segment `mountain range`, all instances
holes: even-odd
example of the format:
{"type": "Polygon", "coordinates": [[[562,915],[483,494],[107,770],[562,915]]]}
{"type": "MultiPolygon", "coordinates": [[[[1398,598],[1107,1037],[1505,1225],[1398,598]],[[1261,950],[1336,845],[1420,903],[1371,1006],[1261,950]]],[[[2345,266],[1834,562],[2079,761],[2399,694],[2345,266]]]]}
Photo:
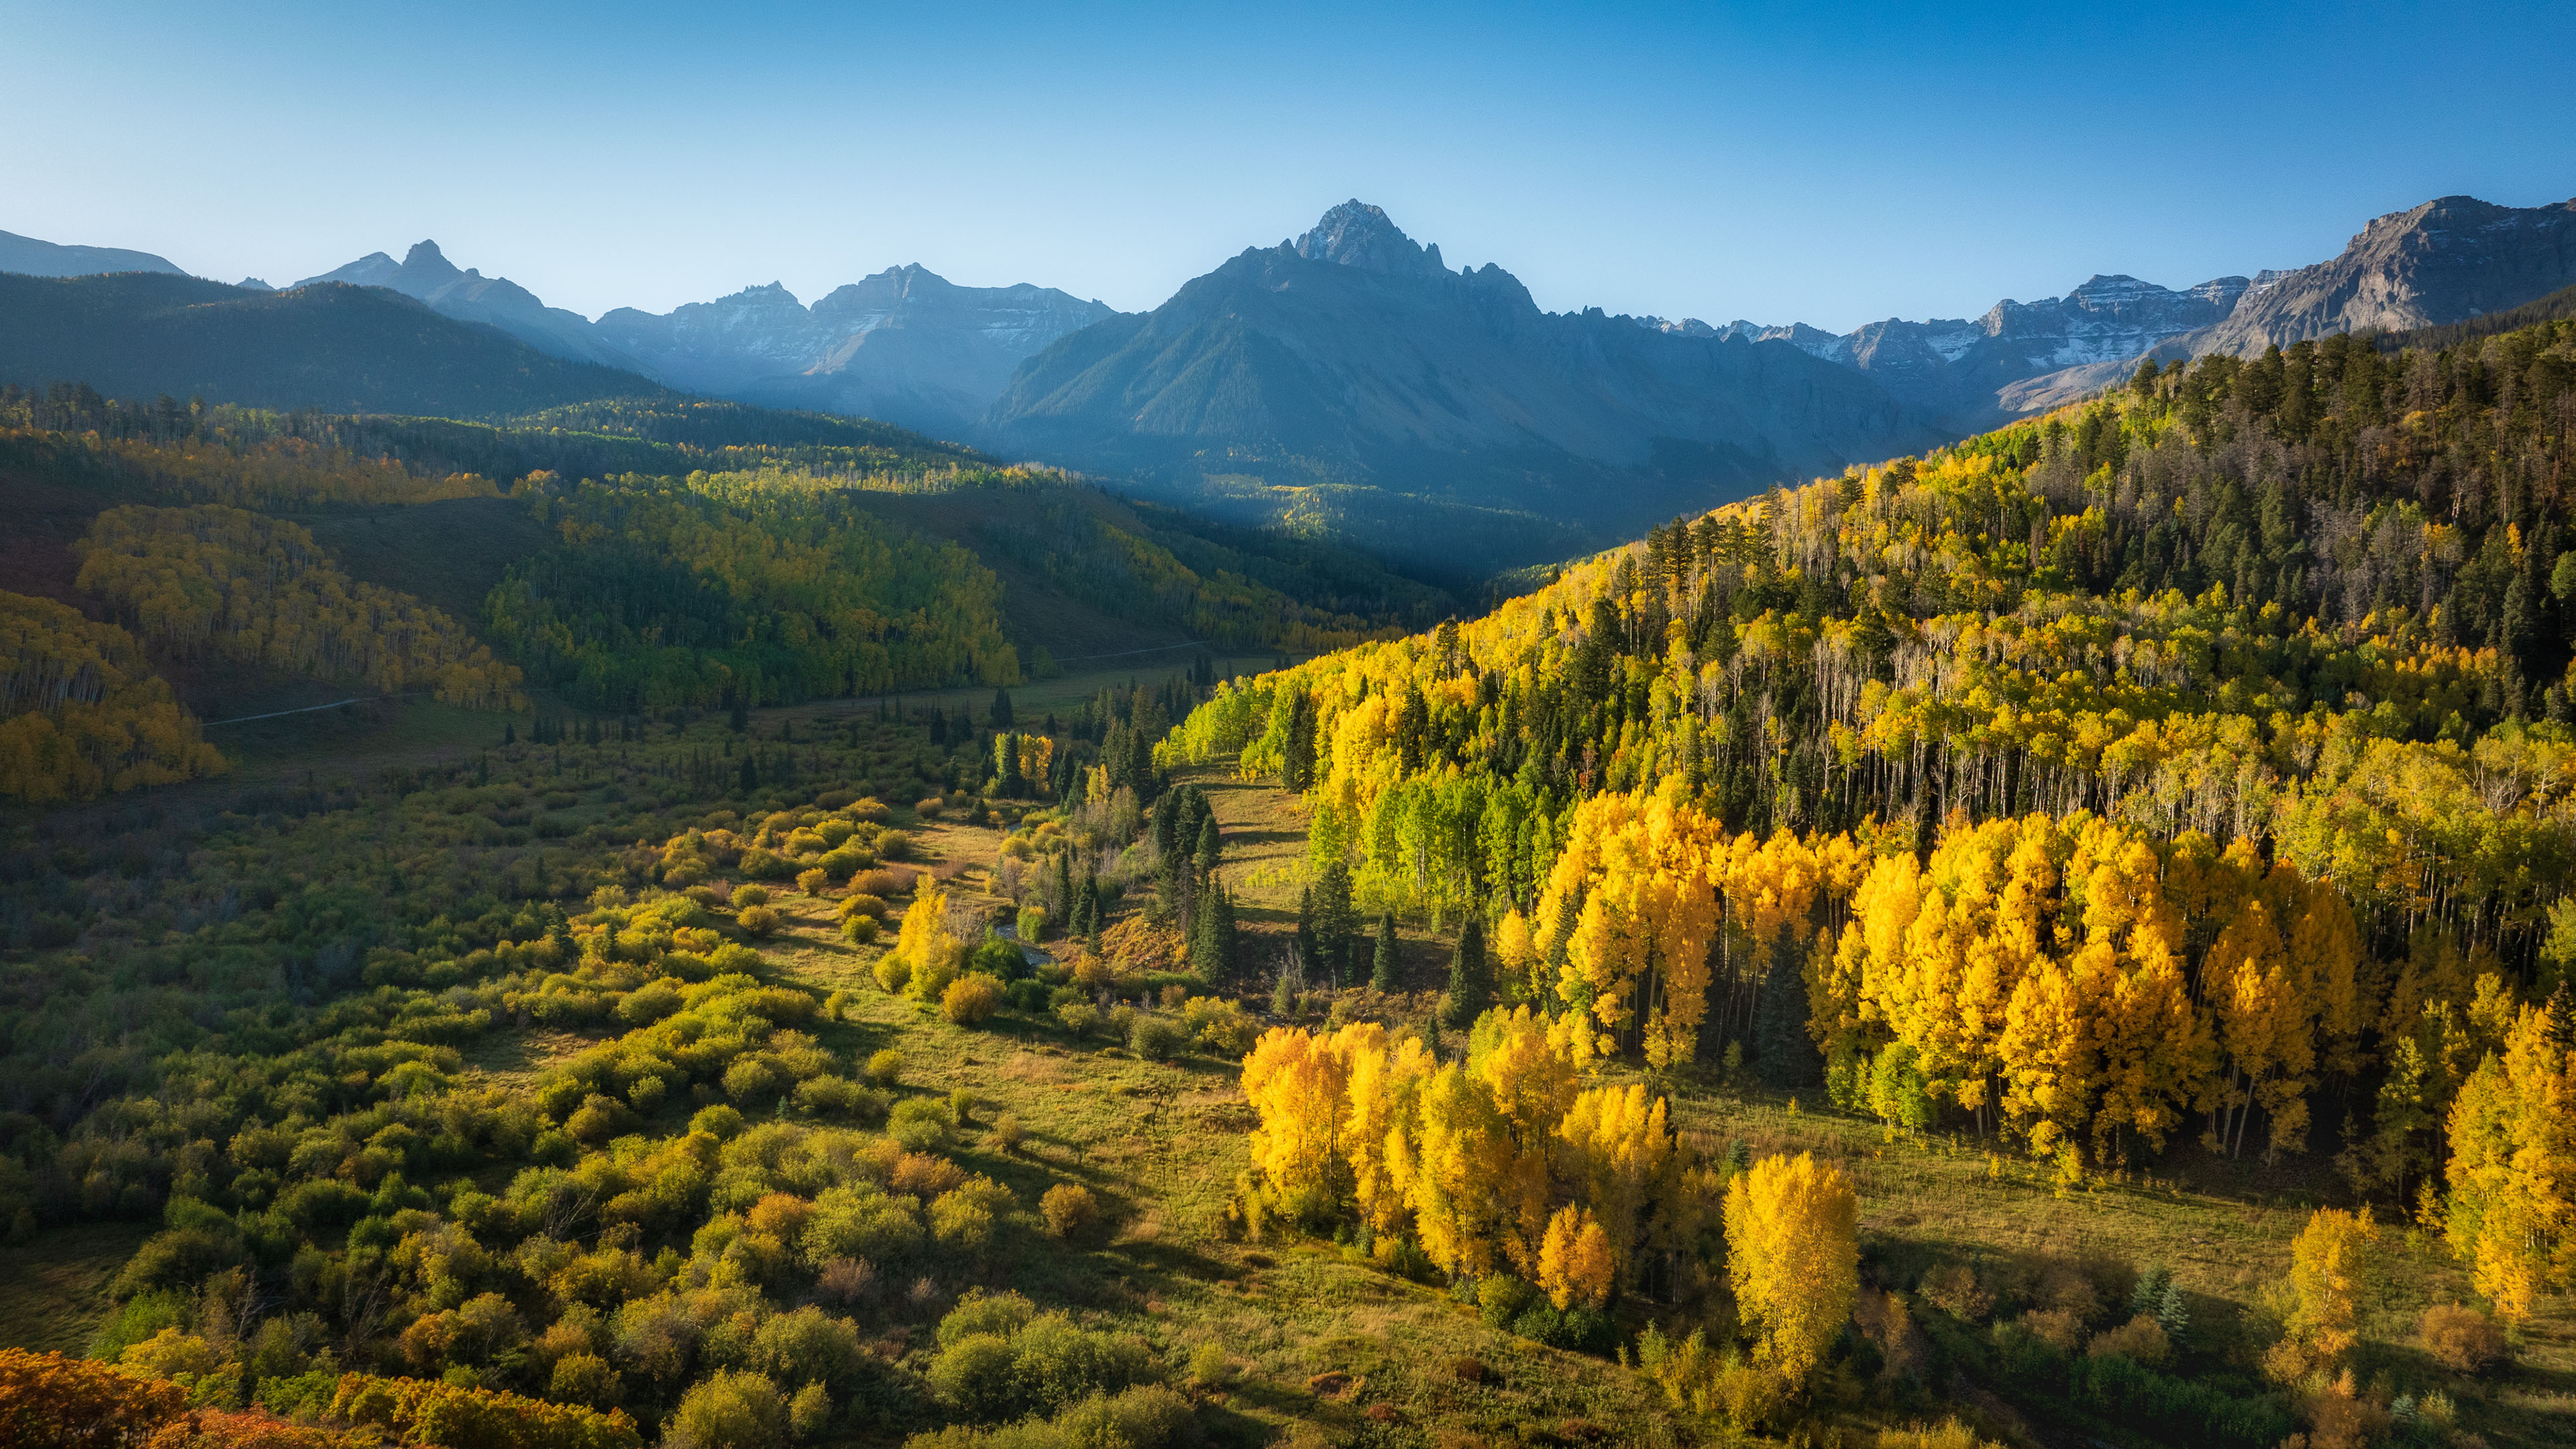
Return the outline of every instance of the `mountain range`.
{"type": "MultiPolygon", "coordinates": [[[[1060,339],[1023,366],[983,422],[994,447],[1130,476],[1187,497],[1227,483],[1354,488],[1620,530],[1669,515],[1688,500],[1726,497],[1924,445],[1941,436],[1860,375],[1782,343],[1650,329],[1598,311],[1543,313],[1517,278],[1494,264],[1454,272],[1373,206],[1353,200],[1330,210],[1301,238],[1243,252],[1148,313],[1112,318],[1060,339]]],[[[1440,550],[1440,540],[1398,537],[1388,547],[1440,550]]]]}
{"type": "Polygon", "coordinates": [[[2531,208],[2505,207],[2452,195],[2374,219],[2335,258],[2311,266],[2217,278],[2177,292],[2124,275],[2095,275],[2063,297],[2028,304],[2004,299],[1977,320],[1880,321],[1838,336],[1812,327],[1642,319],[1655,328],[1781,340],[1871,376],[1908,407],[1965,433],[2074,401],[2126,376],[2142,357],[2185,360],[2215,353],[2245,356],[2338,332],[2393,332],[2454,323],[2531,301],[2576,282],[2576,201],[2531,208]]]}
{"type": "Polygon", "coordinates": [[[2170,289],[2124,275],[2096,275],[2059,298],[1999,302],[1979,319],[1880,320],[1840,335],[1813,327],[1547,312],[1499,265],[1453,270],[1372,204],[1334,206],[1302,237],[1239,253],[1147,313],[1127,314],[1051,287],[959,287],[916,263],[878,271],[806,305],[775,282],[658,315],[621,307],[593,321],[416,243],[399,262],[380,251],[281,291],[198,282],[155,254],[0,237],[12,314],[0,319],[0,378],[241,401],[483,416],[572,400],[684,390],[755,404],[855,414],[1126,480],[1136,488],[1229,516],[1351,533],[1390,553],[1508,563],[1559,555],[1687,507],[1910,450],[2070,401],[2120,380],[2142,359],[2248,354],[2332,332],[2449,325],[2529,302],[2576,282],[2576,202],[2527,209],[2450,196],[2373,220],[2331,261],[2170,289]]]}

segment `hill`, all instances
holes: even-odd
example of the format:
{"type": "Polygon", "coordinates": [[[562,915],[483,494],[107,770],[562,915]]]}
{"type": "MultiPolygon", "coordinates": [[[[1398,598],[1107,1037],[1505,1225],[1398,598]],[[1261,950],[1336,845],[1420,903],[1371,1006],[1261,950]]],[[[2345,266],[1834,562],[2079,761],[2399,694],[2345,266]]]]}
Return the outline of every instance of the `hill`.
{"type": "Polygon", "coordinates": [[[0,272],[41,277],[65,277],[117,272],[149,272],[181,274],[181,269],[158,255],[125,249],[58,244],[0,230],[0,272]]]}
{"type": "Polygon", "coordinates": [[[454,321],[411,299],[384,290],[333,284],[265,294],[178,275],[124,273],[59,279],[0,276],[0,381],[31,387],[72,379],[120,397],[172,396],[257,407],[492,417],[617,396],[669,397],[668,390],[632,373],[552,357],[492,328],[454,321]]]}
{"type": "MultiPolygon", "coordinates": [[[[1920,445],[1934,436],[1865,380],[1783,344],[1681,335],[1598,314],[1542,314],[1517,280],[1495,265],[1454,274],[1372,207],[1353,202],[1332,210],[1299,242],[1242,253],[1147,314],[1104,321],[1060,340],[1024,366],[983,424],[997,448],[1146,480],[1163,497],[1224,505],[1226,479],[1253,478],[1273,489],[1322,485],[1374,489],[1400,514],[1409,500],[1485,511],[1529,526],[1482,562],[1529,563],[1555,542],[1544,519],[1611,536],[1692,501],[1738,496],[1773,482],[1920,445]]],[[[1373,545],[1407,558],[1455,556],[1456,545],[1403,526],[1369,533],[1373,545]]],[[[1296,499],[1276,494],[1259,505],[1288,512],[1296,499]]]]}

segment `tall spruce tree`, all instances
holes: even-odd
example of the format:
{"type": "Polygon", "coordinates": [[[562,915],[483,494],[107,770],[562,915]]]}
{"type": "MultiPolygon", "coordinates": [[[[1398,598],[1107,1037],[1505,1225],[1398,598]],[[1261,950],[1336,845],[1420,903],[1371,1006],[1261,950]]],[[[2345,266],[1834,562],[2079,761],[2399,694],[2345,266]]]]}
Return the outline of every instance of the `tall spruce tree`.
{"type": "Polygon", "coordinates": [[[1442,1016],[1452,1028],[1465,1029],[1492,1004],[1492,983],[1486,960],[1481,919],[1471,914],[1462,928],[1453,953],[1447,990],[1442,1005],[1442,1016]]]}
{"type": "Polygon", "coordinates": [[[1374,947],[1371,980],[1372,989],[1382,994],[1395,991],[1398,962],[1395,921],[1391,911],[1382,913],[1377,929],[1374,947]]]}
{"type": "Polygon", "coordinates": [[[1793,923],[1784,926],[1774,944],[1770,967],[1760,988],[1754,1032],[1758,1071],[1763,1083],[1775,1090],[1791,1091],[1820,1085],[1822,1059],[1808,1031],[1810,1005],[1804,972],[1807,950],[1801,933],[1793,923]]]}

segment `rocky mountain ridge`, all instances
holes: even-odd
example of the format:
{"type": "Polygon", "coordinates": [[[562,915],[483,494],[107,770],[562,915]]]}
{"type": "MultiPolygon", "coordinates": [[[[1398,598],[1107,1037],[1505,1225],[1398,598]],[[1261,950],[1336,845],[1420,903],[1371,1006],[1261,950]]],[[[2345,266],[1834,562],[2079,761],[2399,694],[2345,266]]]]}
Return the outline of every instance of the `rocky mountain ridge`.
{"type": "Polygon", "coordinates": [[[183,270],[159,255],[128,249],[59,244],[0,230],[0,272],[42,277],[65,277],[136,271],[181,274],[183,270]]]}
{"type": "MultiPolygon", "coordinates": [[[[1398,498],[1541,516],[1610,535],[1673,512],[1922,445],[1939,437],[1867,378],[1784,343],[1652,327],[1600,311],[1543,313],[1520,281],[1496,264],[1454,272],[1374,207],[1354,200],[1329,210],[1310,232],[1272,248],[1251,248],[1187,284],[1155,311],[1110,319],[1061,339],[1024,365],[983,421],[982,434],[1006,450],[1134,477],[1185,500],[1240,486],[1368,490],[1372,509],[1398,498]]],[[[1437,547],[1437,540],[1392,537],[1388,548],[1437,547]]]]}

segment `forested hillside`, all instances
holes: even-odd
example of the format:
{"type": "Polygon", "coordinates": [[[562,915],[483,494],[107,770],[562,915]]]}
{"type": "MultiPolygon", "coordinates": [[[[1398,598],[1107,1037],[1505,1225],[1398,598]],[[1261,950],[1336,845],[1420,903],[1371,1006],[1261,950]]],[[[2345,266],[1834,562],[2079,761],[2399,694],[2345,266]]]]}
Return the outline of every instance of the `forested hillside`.
{"type": "MultiPolygon", "coordinates": [[[[1668,1088],[1746,1069],[1902,1131],[1955,1133],[2051,1163],[2062,1186],[2207,1160],[2258,1164],[2246,1181],[2325,1182],[2365,1210],[2421,1219],[2505,1320],[2522,1325],[2575,1285],[2576,1220],[2565,1213],[2576,959],[2575,500],[2562,477],[2576,411],[2576,326],[2552,322],[2431,351],[2335,339],[2261,357],[2142,367],[2125,390],[2061,414],[1665,527],[1477,620],[1223,686],[1157,750],[1170,769],[1218,763],[1301,796],[1317,887],[1299,927],[1326,978],[1358,979],[1329,939],[1380,913],[1461,933],[1446,1013],[1461,1028],[1489,1006],[1533,1013],[1527,1047],[1473,1045],[1457,1083],[1417,1046],[1273,1034],[1253,1061],[1315,1058],[1293,1095],[1262,1106],[1252,1191],[1308,1222],[1416,1239],[1454,1273],[1505,1260],[1523,1277],[1568,1284],[1553,1204],[1605,1226],[1591,1300],[1659,1291],[1655,1255],[1693,1232],[1688,1153],[1630,1180],[1540,1186],[1505,1164],[1535,1152],[1584,1074],[1635,1062],[1668,1088]],[[1572,1076],[1530,1124],[1512,1103],[1533,1079],[1509,1056],[1572,1076]],[[1403,1124],[1386,1142],[1317,1138],[1315,1112],[1403,1124]],[[1679,1194],[1639,1217],[1636,1194],[1679,1194]]],[[[2296,1316],[2263,1367],[2324,1436],[2371,1397],[2336,1377],[2352,1340],[2316,1338],[2296,1316]]],[[[1748,1427],[1801,1397],[1800,1373],[1706,1390],[1748,1427]]],[[[1740,1331],[1777,1365],[1781,1334],[1739,1277],[1709,1352],[1740,1331]]]]}

